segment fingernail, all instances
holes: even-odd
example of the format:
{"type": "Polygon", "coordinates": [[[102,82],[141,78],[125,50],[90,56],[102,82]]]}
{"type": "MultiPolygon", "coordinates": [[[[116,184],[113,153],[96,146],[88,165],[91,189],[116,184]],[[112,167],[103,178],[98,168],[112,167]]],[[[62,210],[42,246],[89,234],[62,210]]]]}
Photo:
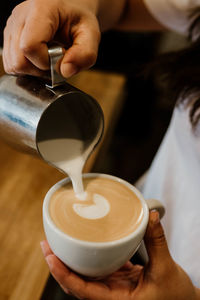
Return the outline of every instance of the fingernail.
{"type": "Polygon", "coordinates": [[[52,259],[52,255],[48,255],[45,259],[50,269],[51,269],[53,264],[52,259]]]}
{"type": "Polygon", "coordinates": [[[157,224],[160,222],[159,213],[158,211],[154,210],[155,211],[151,211],[151,222],[156,225],[157,224]]]}
{"type": "Polygon", "coordinates": [[[70,63],[65,63],[61,64],[61,72],[63,76],[67,78],[72,76],[78,72],[78,69],[74,64],[70,63]]]}

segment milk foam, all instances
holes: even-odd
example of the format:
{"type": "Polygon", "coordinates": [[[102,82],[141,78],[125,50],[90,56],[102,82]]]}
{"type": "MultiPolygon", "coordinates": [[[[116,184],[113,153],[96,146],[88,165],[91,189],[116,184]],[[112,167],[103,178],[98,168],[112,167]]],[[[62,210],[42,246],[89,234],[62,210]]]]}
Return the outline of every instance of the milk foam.
{"type": "Polygon", "coordinates": [[[87,219],[97,219],[105,217],[109,212],[110,210],[110,205],[107,199],[101,195],[97,194],[94,194],[93,196],[93,200],[94,204],[93,205],[81,204],[73,204],[73,208],[76,213],[80,216],[87,219]]]}

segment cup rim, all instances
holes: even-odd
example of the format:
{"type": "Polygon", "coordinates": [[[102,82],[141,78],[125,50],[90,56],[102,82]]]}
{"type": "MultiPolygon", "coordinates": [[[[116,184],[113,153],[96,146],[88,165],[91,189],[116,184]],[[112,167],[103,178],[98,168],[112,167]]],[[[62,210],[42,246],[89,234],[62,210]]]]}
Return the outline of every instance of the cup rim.
{"type": "Polygon", "coordinates": [[[83,178],[101,177],[110,179],[119,182],[123,184],[135,193],[140,200],[143,208],[143,217],[141,222],[137,228],[131,233],[126,236],[119,239],[113,241],[99,242],[94,242],[82,240],[73,237],[65,233],[56,226],[52,220],[50,216],[48,207],[52,194],[59,188],[72,180],[68,177],[67,177],[59,181],[50,188],[46,194],[43,203],[43,217],[51,228],[59,235],[63,238],[72,241],[77,244],[88,247],[97,247],[99,248],[119,245],[127,242],[133,239],[141,232],[146,228],[148,222],[149,214],[149,209],[147,204],[143,196],[137,188],[128,182],[122,179],[112,175],[101,173],[82,173],[83,178]]]}

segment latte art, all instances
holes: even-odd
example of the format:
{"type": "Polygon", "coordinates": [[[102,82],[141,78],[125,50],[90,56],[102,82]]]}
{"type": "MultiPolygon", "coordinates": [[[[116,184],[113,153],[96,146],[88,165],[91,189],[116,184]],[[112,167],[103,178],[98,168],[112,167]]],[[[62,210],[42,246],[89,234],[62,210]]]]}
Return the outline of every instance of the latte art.
{"type": "MultiPolygon", "coordinates": [[[[94,194],[93,196],[93,200],[94,204],[89,205],[85,204],[73,204],[73,208],[76,213],[81,217],[88,219],[97,219],[105,217],[109,212],[110,208],[109,202],[102,196],[98,194],[94,194]]],[[[87,201],[87,198],[86,199],[87,201]]]]}
{"type": "Polygon", "coordinates": [[[104,242],[117,240],[128,235],[137,229],[140,224],[143,217],[143,209],[140,201],[133,191],[121,183],[107,178],[99,177],[95,177],[91,178],[83,178],[84,189],[87,197],[81,200],[75,194],[71,182],[61,187],[55,191],[51,198],[49,205],[49,211],[51,219],[58,228],[65,233],[70,236],[80,240],[96,242],[104,242]]]}

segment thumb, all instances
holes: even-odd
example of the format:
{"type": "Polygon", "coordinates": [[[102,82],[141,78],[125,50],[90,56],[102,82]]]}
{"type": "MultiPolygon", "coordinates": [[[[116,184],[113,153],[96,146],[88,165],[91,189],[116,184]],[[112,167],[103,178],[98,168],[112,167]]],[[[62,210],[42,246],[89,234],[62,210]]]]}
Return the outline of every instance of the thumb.
{"type": "Polygon", "coordinates": [[[149,221],[146,233],[144,239],[147,251],[149,258],[149,267],[155,269],[159,268],[159,270],[160,270],[162,266],[166,265],[166,263],[171,262],[172,262],[172,259],[168,249],[167,242],[165,236],[164,231],[160,222],[159,215],[160,214],[156,211],[152,211],[151,213],[150,211],[149,221]]]}
{"type": "Polygon", "coordinates": [[[73,27],[73,31],[71,28],[71,32],[73,41],[71,47],[67,49],[63,58],[60,65],[60,72],[63,76],[67,78],[73,75],[82,70],[90,68],[91,66],[95,64],[97,58],[98,50],[100,39],[100,34],[99,27],[96,20],[88,20],[74,26],[73,27]]]}

